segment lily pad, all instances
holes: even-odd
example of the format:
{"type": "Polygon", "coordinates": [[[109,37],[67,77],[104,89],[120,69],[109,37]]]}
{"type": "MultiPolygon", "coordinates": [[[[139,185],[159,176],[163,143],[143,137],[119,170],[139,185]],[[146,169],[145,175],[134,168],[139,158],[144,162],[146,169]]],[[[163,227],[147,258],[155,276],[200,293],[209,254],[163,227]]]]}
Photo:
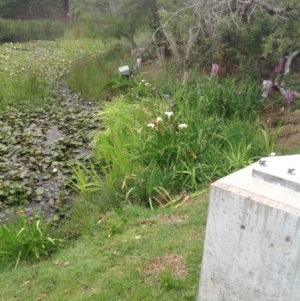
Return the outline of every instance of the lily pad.
{"type": "MultiPolygon", "coordinates": [[[[38,42],[33,44],[27,43],[25,48],[29,50],[21,53],[23,57],[19,59],[20,52],[10,53],[10,60],[0,63],[0,72],[5,72],[4,67],[17,77],[25,62],[27,71],[32,67],[41,69],[37,71],[41,78],[45,78],[54,89],[53,96],[42,102],[34,108],[27,109],[25,105],[12,106],[4,112],[0,113],[0,183],[4,182],[0,188],[0,201],[6,206],[14,205],[22,200],[28,203],[25,207],[31,211],[35,209],[43,210],[51,215],[49,208],[55,199],[59,199],[63,205],[71,189],[66,185],[73,176],[71,166],[79,161],[84,162],[89,154],[86,146],[90,143],[87,138],[90,131],[97,128],[98,124],[91,123],[91,110],[84,110],[84,101],[71,91],[62,80],[62,72],[68,70],[69,63],[65,60],[63,50],[55,51],[59,43],[51,42],[38,42]],[[57,173],[52,172],[54,168],[58,169],[57,173]]],[[[0,55],[5,49],[0,44],[0,55]]],[[[0,215],[0,224],[2,219],[0,215]]]]}
{"type": "Polygon", "coordinates": [[[40,187],[36,189],[35,192],[37,195],[43,195],[44,191],[44,188],[42,187],[40,187]]]}

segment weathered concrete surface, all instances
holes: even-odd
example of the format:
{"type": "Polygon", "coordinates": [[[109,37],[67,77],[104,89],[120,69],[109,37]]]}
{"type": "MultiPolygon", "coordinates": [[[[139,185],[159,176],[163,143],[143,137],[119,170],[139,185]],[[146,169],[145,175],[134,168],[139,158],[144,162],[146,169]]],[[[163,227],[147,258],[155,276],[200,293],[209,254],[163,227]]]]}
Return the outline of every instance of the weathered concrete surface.
{"type": "Polygon", "coordinates": [[[300,154],[295,156],[269,157],[265,166],[256,163],[240,171],[226,177],[214,183],[211,188],[209,209],[199,291],[198,301],[300,301],[300,194],[297,190],[298,172],[300,175],[300,154]],[[290,167],[297,169],[291,175],[287,172],[290,167]],[[289,186],[289,181],[294,183],[289,186]]]}

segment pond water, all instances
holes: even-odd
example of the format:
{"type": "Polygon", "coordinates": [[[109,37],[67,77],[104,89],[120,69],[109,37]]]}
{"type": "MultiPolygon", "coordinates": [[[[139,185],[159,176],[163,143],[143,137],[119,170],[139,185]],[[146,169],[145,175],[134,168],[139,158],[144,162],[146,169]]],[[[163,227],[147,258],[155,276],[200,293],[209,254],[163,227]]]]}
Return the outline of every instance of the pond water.
{"type": "MultiPolygon", "coordinates": [[[[22,209],[29,218],[35,212],[43,211],[48,219],[50,215],[56,221],[69,213],[69,209],[75,197],[75,193],[70,188],[70,181],[74,180],[72,169],[78,162],[85,162],[91,158],[90,145],[90,133],[99,126],[95,122],[91,122],[95,108],[94,104],[87,101],[68,87],[66,83],[66,75],[74,60],[87,55],[97,55],[99,48],[95,43],[94,50],[90,49],[86,50],[75,41],[69,50],[71,41],[64,45],[63,41],[56,41],[34,41],[26,43],[16,44],[8,43],[0,45],[0,71],[1,81],[10,78],[21,79],[33,75],[49,83],[53,90],[50,95],[38,101],[34,107],[27,108],[26,103],[19,102],[19,110],[15,107],[0,113],[0,224],[8,221],[22,209]]],[[[0,90],[0,102],[2,95],[0,90]]]]}
{"type": "Polygon", "coordinates": [[[88,160],[91,156],[89,147],[91,131],[98,127],[97,123],[91,122],[95,106],[70,90],[65,84],[60,83],[56,86],[57,94],[61,96],[53,99],[43,107],[28,111],[20,111],[12,109],[0,114],[0,223],[4,223],[11,219],[22,210],[29,217],[42,211],[45,215],[46,219],[51,217],[56,221],[70,213],[70,207],[76,194],[69,188],[69,183],[73,176],[72,167],[78,163],[88,160]]]}

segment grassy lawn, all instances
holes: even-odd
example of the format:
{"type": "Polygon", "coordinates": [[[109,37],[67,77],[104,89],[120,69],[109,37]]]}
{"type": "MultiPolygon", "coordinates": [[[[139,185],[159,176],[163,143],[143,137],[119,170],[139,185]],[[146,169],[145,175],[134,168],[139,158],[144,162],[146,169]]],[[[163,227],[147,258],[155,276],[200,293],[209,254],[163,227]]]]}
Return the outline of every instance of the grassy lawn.
{"type": "Polygon", "coordinates": [[[208,198],[206,194],[196,199],[191,199],[178,208],[169,208],[152,210],[133,205],[125,206],[122,211],[113,211],[102,216],[91,216],[91,226],[85,235],[72,242],[68,243],[67,247],[45,261],[32,265],[20,263],[18,269],[4,272],[0,275],[1,288],[0,299],[4,301],[19,300],[125,300],[195,300],[197,293],[205,229],[208,198]]]}

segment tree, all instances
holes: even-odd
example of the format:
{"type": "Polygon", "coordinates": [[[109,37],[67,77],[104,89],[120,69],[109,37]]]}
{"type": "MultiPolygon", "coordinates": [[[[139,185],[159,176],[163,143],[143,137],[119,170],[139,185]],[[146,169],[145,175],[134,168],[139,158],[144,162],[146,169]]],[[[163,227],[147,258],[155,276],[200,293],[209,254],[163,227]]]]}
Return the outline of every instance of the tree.
{"type": "Polygon", "coordinates": [[[15,0],[3,0],[1,1],[0,2],[0,6],[1,10],[0,11],[0,17],[5,18],[14,18],[18,15],[20,14],[28,11],[28,8],[29,0],[25,1],[15,0]]]}
{"type": "Polygon", "coordinates": [[[263,50],[273,53],[285,51],[289,52],[299,47],[298,42],[300,34],[299,24],[300,10],[300,4],[298,0],[200,0],[157,0],[159,9],[160,23],[159,28],[155,31],[153,37],[156,44],[157,42],[157,34],[162,32],[167,41],[177,63],[188,69],[201,55],[207,57],[208,52],[210,55],[210,60],[223,59],[224,52],[234,57],[241,57],[246,58],[251,54],[252,58],[255,54],[258,60],[263,50]],[[247,40],[247,36],[253,41],[251,45],[247,40]],[[252,52],[248,51],[250,46],[252,52]],[[257,46],[253,46],[254,41],[257,46]]]}
{"type": "Polygon", "coordinates": [[[111,38],[115,38],[119,39],[122,37],[128,40],[131,44],[133,48],[138,48],[134,37],[139,29],[145,27],[150,21],[150,17],[155,8],[155,0],[100,0],[88,1],[76,0],[74,3],[74,13],[77,18],[86,24],[91,34],[96,35],[104,39],[111,38]]]}
{"type": "Polygon", "coordinates": [[[48,18],[62,13],[64,5],[65,0],[0,0],[0,17],[5,18],[10,18],[14,19],[20,17],[18,16],[26,14],[41,18],[49,17],[48,18]]]}

